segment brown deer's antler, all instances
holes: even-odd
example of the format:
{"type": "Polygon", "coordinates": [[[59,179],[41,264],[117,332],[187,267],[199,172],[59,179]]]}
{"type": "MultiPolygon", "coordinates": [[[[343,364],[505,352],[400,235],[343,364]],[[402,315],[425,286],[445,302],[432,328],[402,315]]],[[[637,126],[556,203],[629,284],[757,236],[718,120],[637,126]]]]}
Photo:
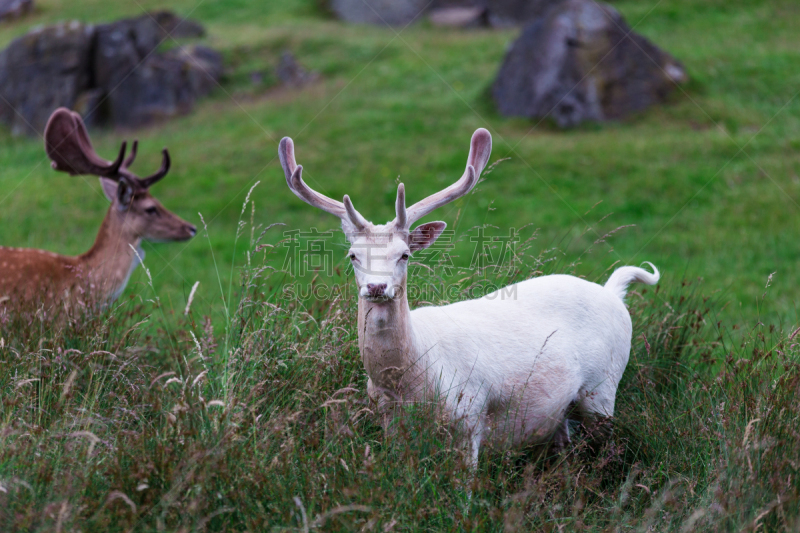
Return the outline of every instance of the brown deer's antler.
{"type": "Polygon", "coordinates": [[[162,151],[162,163],[160,168],[157,172],[146,178],[136,178],[145,190],[161,179],[167,174],[170,168],[171,162],[168,151],[165,147],[162,151]]]}
{"type": "Polygon", "coordinates": [[[123,163],[121,167],[123,169],[128,169],[134,162],[137,155],[138,145],[138,139],[135,139],[132,144],[130,153],[123,163]]]}
{"type": "Polygon", "coordinates": [[[62,107],[53,112],[45,129],[45,149],[52,162],[51,166],[56,170],[70,173],[72,175],[95,175],[119,181],[123,179],[136,189],[145,190],[161,179],[168,173],[171,163],[168,150],[163,148],[162,165],[157,172],[146,178],[140,178],[129,170],[137,155],[138,140],[134,140],[129,156],[125,160],[126,142],[123,141],[118,157],[114,162],[109,162],[98,156],[94,150],[85,125],[79,114],[62,107]]]}
{"type": "Polygon", "coordinates": [[[114,179],[118,179],[119,170],[122,164],[126,149],[126,142],[122,143],[119,154],[114,162],[109,162],[98,156],[93,148],[84,124],[80,116],[76,113],[62,107],[53,112],[47,123],[44,135],[46,152],[51,160],[51,166],[56,170],[67,172],[73,175],[94,175],[114,179]]]}

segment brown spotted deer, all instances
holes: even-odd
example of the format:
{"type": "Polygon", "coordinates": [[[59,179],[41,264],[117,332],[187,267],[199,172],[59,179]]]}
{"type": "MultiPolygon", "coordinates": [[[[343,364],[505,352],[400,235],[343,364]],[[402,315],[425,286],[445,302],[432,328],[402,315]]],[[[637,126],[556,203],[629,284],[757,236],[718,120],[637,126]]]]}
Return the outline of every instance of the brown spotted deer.
{"type": "Polygon", "coordinates": [[[167,174],[170,164],[169,152],[164,148],[161,168],[148,178],[139,178],[129,170],[136,156],[137,142],[133,143],[130,155],[125,160],[126,142],[122,143],[118,156],[113,162],[108,162],[95,153],[81,117],[76,113],[60,107],[51,115],[45,130],[45,148],[53,169],[75,175],[93,175],[99,177],[103,190],[111,205],[102,223],[93,246],[86,253],[72,257],[41,250],[0,247],[0,305],[16,308],[64,303],[68,307],[80,301],[107,304],[115,300],[123,291],[132,272],[144,256],[141,241],[185,241],[196,235],[196,228],[163,207],[149,192],[149,188],[167,174]]]}
{"type": "Polygon", "coordinates": [[[395,219],[384,225],[373,225],[357,211],[347,194],[340,203],[313,190],[302,180],[302,167],[296,164],[293,141],[287,137],[280,142],[279,154],[289,189],[303,201],[340,218],[351,248],[348,252],[358,289],[358,343],[368,378],[367,393],[380,404],[438,401],[453,420],[464,422],[471,439],[472,465],[476,468],[481,442],[491,441],[505,445],[554,441],[562,446],[569,441],[568,415],[585,421],[609,418],[614,414],[615,394],[629,357],[632,332],[631,319],[623,300],[630,282],[657,283],[660,273],[626,265],[615,270],[603,286],[569,275],[541,276],[512,285],[482,298],[441,306],[427,306],[411,311],[407,297],[408,263],[415,252],[431,246],[447,226],[444,222],[428,222],[411,229],[412,224],[434,210],[471,192],[491,154],[491,135],[483,128],[473,134],[465,172],[456,183],[406,208],[404,184],[398,185],[395,219]]]}

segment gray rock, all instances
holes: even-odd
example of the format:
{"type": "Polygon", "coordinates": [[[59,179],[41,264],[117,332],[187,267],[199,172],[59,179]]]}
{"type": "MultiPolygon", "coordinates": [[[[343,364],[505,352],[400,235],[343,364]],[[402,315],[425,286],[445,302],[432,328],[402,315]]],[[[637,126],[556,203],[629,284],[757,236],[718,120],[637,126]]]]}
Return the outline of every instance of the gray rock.
{"type": "Polygon", "coordinates": [[[125,73],[125,77],[118,83],[108,86],[108,113],[114,125],[133,128],[143,126],[151,122],[190,112],[197,99],[210,93],[217,85],[222,72],[222,58],[220,54],[206,47],[195,46],[177,48],[163,54],[154,54],[142,60],[139,65],[125,73]]]}
{"type": "Polygon", "coordinates": [[[102,89],[97,88],[86,90],[80,93],[71,108],[81,115],[86,126],[91,127],[97,126],[103,122],[103,113],[104,109],[103,105],[105,101],[105,93],[102,89]]]}
{"type": "Polygon", "coordinates": [[[107,89],[116,87],[126,79],[130,74],[155,48],[159,42],[157,31],[153,23],[143,24],[136,28],[136,20],[126,20],[115,23],[98,26],[96,31],[93,62],[94,70],[93,75],[96,86],[107,89]]]}
{"type": "Polygon", "coordinates": [[[222,73],[222,58],[220,54],[206,47],[180,47],[161,54],[155,53],[160,44],[171,39],[174,32],[186,36],[202,34],[195,23],[189,24],[168,12],[160,12],[97,27],[94,60],[94,75],[96,84],[107,91],[106,116],[115,125],[133,128],[158,120],[188,112],[196,99],[207,94],[215,87],[222,73]]]}
{"type": "Polygon", "coordinates": [[[162,43],[173,44],[172,38],[198,37],[204,34],[203,28],[195,22],[183,19],[166,10],[142,15],[131,19],[125,19],[108,24],[98,25],[96,29],[96,40],[94,56],[97,85],[105,87],[112,86],[128,75],[130,71],[153,54],[162,43]]]}
{"type": "Polygon", "coordinates": [[[618,12],[610,6],[590,0],[564,0],[526,28],[507,54],[492,88],[492,93],[501,115],[535,118],[551,117],[560,127],[569,127],[584,121],[602,121],[618,119],[664,101],[677,85],[688,80],[685,69],[678,61],[643,37],[633,32],[618,12]]]}
{"type": "Polygon", "coordinates": [[[490,25],[498,28],[523,24],[543,14],[549,8],[562,0],[329,0],[329,10],[338,18],[347,22],[394,26],[403,26],[422,19],[429,11],[432,23],[442,26],[469,27],[490,25]],[[479,11],[465,11],[470,9],[479,11]]]}
{"type": "Polygon", "coordinates": [[[483,21],[485,25],[496,27],[507,27],[525,24],[542,15],[550,8],[563,0],[438,0],[431,12],[431,19],[435,13],[441,10],[459,9],[482,9],[483,21]]]}
{"type": "Polygon", "coordinates": [[[35,30],[13,41],[0,55],[0,121],[9,125],[14,135],[25,134],[31,135],[42,132],[51,112],[59,106],[73,107],[80,93],[90,88],[91,79],[90,62],[93,27],[75,21],[35,30]]]}
{"type": "Polygon", "coordinates": [[[168,36],[175,39],[190,38],[197,38],[205,36],[205,30],[202,25],[197,22],[190,19],[180,17],[172,12],[168,11],[157,11],[138,17],[141,18],[146,18],[154,19],[164,34],[164,37],[168,36]]]}
{"type": "Polygon", "coordinates": [[[180,61],[183,66],[190,92],[194,98],[199,98],[207,95],[219,86],[219,81],[223,74],[223,56],[215,50],[205,46],[195,45],[174,49],[166,53],[166,57],[172,57],[180,61]]]}
{"type": "Polygon", "coordinates": [[[222,73],[222,56],[210,48],[198,46],[179,47],[164,53],[157,52],[159,45],[175,36],[183,38],[203,35],[202,27],[168,12],[161,11],[94,27],[74,22],[36,30],[14,41],[0,56],[0,121],[9,124],[14,134],[34,134],[42,131],[51,112],[61,105],[79,111],[88,124],[110,123],[117,126],[138,127],[154,120],[186,112],[191,109],[196,99],[213,91],[222,73]]]}
{"type": "Polygon", "coordinates": [[[33,11],[34,5],[33,0],[0,0],[0,22],[8,21],[17,19],[33,11]]]}
{"type": "Polygon", "coordinates": [[[108,110],[111,122],[116,126],[131,128],[141,127],[152,122],[188,112],[195,101],[184,75],[184,63],[175,58],[161,55],[153,55],[129,72],[123,81],[110,89],[107,94],[108,110]]]}
{"type": "Polygon", "coordinates": [[[395,26],[403,26],[422,18],[431,4],[431,0],[330,0],[330,8],[338,18],[347,22],[395,26]]]}
{"type": "Polygon", "coordinates": [[[489,24],[494,27],[504,27],[520,25],[527,23],[544,14],[549,9],[560,2],[562,0],[486,0],[485,3],[488,13],[489,24]]]}
{"type": "Polygon", "coordinates": [[[429,16],[430,21],[434,26],[447,27],[460,27],[464,28],[481,27],[489,26],[488,17],[488,9],[477,6],[453,6],[451,7],[441,7],[431,10],[429,16]]]}
{"type": "Polygon", "coordinates": [[[278,79],[284,84],[295,87],[300,87],[316,80],[319,78],[318,73],[309,71],[299,64],[292,53],[288,51],[284,51],[275,72],[278,79]]]}

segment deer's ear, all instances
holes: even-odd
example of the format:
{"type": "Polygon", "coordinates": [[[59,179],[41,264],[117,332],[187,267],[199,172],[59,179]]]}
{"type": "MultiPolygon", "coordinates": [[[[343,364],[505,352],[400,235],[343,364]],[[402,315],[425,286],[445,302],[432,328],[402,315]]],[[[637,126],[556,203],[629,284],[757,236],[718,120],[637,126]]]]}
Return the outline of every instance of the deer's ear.
{"type": "Polygon", "coordinates": [[[413,252],[427,248],[432,245],[445,229],[447,227],[445,222],[438,221],[423,224],[415,228],[411,233],[409,237],[409,247],[412,253],[413,252]]]}
{"type": "Polygon", "coordinates": [[[117,196],[117,192],[118,186],[116,181],[109,179],[101,177],[99,180],[106,198],[112,203],[117,196]]]}
{"type": "Polygon", "coordinates": [[[104,193],[108,200],[113,203],[116,198],[119,203],[119,209],[123,211],[127,210],[130,205],[133,195],[133,188],[124,180],[117,181],[101,177],[100,182],[104,193]]]}
{"type": "Polygon", "coordinates": [[[130,206],[131,202],[133,198],[133,187],[129,183],[124,180],[119,180],[117,188],[117,196],[119,203],[119,209],[122,211],[126,211],[130,206]]]}

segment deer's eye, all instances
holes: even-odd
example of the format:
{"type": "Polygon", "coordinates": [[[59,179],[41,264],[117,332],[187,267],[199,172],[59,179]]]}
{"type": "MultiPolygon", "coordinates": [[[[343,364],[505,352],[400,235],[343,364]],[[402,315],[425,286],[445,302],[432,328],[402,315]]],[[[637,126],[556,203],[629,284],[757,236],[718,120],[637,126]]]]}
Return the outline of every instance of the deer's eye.
{"type": "Polygon", "coordinates": [[[403,253],[401,257],[402,260],[408,260],[410,256],[409,253],[403,253]]]}
{"type": "Polygon", "coordinates": [[[357,260],[355,253],[352,253],[352,251],[349,255],[350,260],[353,261],[357,260]]]}
{"type": "Polygon", "coordinates": [[[152,206],[145,209],[145,213],[148,215],[156,215],[158,214],[158,210],[156,207],[152,206]]]}

